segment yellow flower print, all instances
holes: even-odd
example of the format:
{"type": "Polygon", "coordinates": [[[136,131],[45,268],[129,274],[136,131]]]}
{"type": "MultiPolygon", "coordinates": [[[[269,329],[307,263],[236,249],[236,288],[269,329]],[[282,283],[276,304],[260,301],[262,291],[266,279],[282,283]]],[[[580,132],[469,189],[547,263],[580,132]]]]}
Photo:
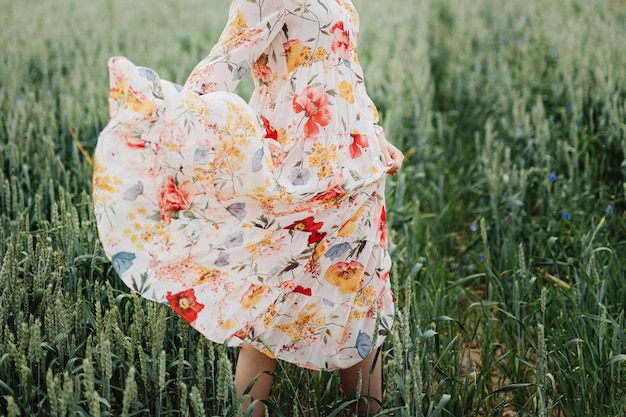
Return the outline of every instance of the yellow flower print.
{"type": "Polygon", "coordinates": [[[355,293],[362,286],[362,279],[364,272],[364,266],[358,262],[353,260],[349,262],[339,262],[330,266],[325,272],[324,277],[328,282],[337,287],[340,293],[344,294],[355,293]]]}
{"type": "Polygon", "coordinates": [[[148,243],[152,241],[154,237],[153,233],[145,231],[140,236],[142,241],[147,242],[149,242],[148,243]]]}
{"type": "Polygon", "coordinates": [[[309,155],[309,166],[314,167],[318,167],[322,164],[323,160],[321,154],[317,153],[313,153],[310,157],[309,155]]]}
{"type": "Polygon", "coordinates": [[[209,164],[209,170],[216,169],[221,170],[225,169],[232,172],[236,171],[247,157],[241,152],[241,148],[233,141],[222,141],[216,146],[213,160],[209,164]]]}
{"type": "Polygon", "coordinates": [[[316,142],[313,147],[313,152],[309,158],[309,166],[313,167],[317,167],[325,165],[328,165],[328,162],[333,162],[337,160],[336,147],[334,144],[327,147],[320,143],[316,142]]]}
{"type": "Polygon", "coordinates": [[[101,165],[97,159],[94,161],[94,173],[93,177],[94,189],[99,190],[94,195],[94,203],[102,203],[108,201],[110,195],[119,192],[119,189],[114,186],[123,183],[119,178],[108,175],[106,169],[101,165]]]}
{"type": "Polygon", "coordinates": [[[245,146],[249,144],[248,136],[253,137],[258,136],[258,130],[259,126],[256,118],[253,118],[251,114],[242,106],[231,102],[225,101],[225,103],[229,111],[226,118],[226,122],[223,127],[223,131],[239,139],[239,144],[245,146]]]}
{"type": "Polygon", "coordinates": [[[332,165],[328,163],[325,163],[318,172],[318,179],[321,180],[332,176],[334,171],[332,165]]]}
{"type": "Polygon", "coordinates": [[[358,293],[354,300],[355,304],[359,306],[364,307],[364,306],[369,308],[373,306],[373,305],[376,300],[377,295],[375,289],[370,285],[366,286],[363,290],[358,293]]]}
{"type": "Polygon", "coordinates": [[[358,27],[360,22],[358,14],[355,9],[352,5],[348,3],[343,3],[345,9],[350,15],[352,19],[352,22],[355,27],[358,27]]]}
{"type": "Polygon", "coordinates": [[[147,99],[146,96],[134,90],[122,79],[117,79],[115,85],[116,86],[109,90],[109,98],[112,100],[117,100],[124,99],[127,107],[130,111],[142,114],[142,115],[147,116],[153,113],[157,107],[155,103],[147,99]]]}
{"type": "Polygon", "coordinates": [[[321,47],[318,47],[314,53],[313,57],[314,61],[321,61],[325,59],[328,55],[328,51],[324,48],[320,46],[321,47]]]}
{"type": "Polygon", "coordinates": [[[222,40],[221,43],[226,46],[234,46],[237,44],[238,38],[240,38],[248,28],[248,26],[246,22],[243,14],[241,10],[237,9],[234,16],[230,21],[227,28],[227,37],[222,40]]]}
{"type": "Polygon", "coordinates": [[[209,176],[209,172],[206,170],[202,168],[196,167],[193,172],[193,181],[195,182],[208,180],[209,176]]]}
{"type": "Polygon", "coordinates": [[[266,347],[261,352],[271,359],[275,359],[275,357],[273,353],[266,347]]]}
{"type": "Polygon", "coordinates": [[[349,104],[354,104],[355,100],[353,93],[353,88],[352,84],[351,84],[345,80],[343,80],[339,85],[339,93],[340,97],[346,100],[349,104]]]}
{"type": "Polygon", "coordinates": [[[230,35],[236,35],[241,33],[242,29],[249,28],[244,18],[244,16],[241,10],[237,9],[234,19],[231,20],[230,25],[228,30],[230,35]]]}
{"type": "Polygon", "coordinates": [[[242,297],[241,302],[241,306],[245,309],[249,309],[257,305],[261,301],[261,297],[267,288],[266,286],[251,285],[250,287],[242,297]]]}
{"type": "Polygon", "coordinates": [[[235,327],[237,323],[236,322],[234,319],[231,318],[227,320],[220,325],[220,328],[228,330],[233,328],[235,327]]]}
{"type": "Polygon", "coordinates": [[[282,145],[284,145],[291,141],[288,140],[287,136],[287,132],[285,128],[278,128],[277,131],[277,141],[282,145]]]}
{"type": "Polygon", "coordinates": [[[268,313],[264,316],[263,320],[264,326],[265,328],[269,327],[270,324],[274,318],[276,314],[276,309],[275,304],[271,304],[268,309],[268,313]]]}
{"type": "Polygon", "coordinates": [[[323,331],[323,327],[326,325],[324,318],[319,316],[319,310],[316,303],[313,303],[308,305],[304,311],[299,312],[294,322],[281,324],[276,327],[288,336],[294,344],[311,337],[323,331]]]}
{"type": "Polygon", "coordinates": [[[376,299],[377,295],[376,291],[373,286],[369,285],[363,289],[363,295],[364,299],[371,303],[376,299]]]}
{"type": "Polygon", "coordinates": [[[227,273],[212,269],[207,269],[205,270],[200,270],[201,274],[199,278],[193,283],[194,286],[209,282],[215,282],[221,279],[225,276],[227,276],[227,273]]]}
{"type": "Polygon", "coordinates": [[[361,310],[353,309],[350,314],[349,319],[349,321],[360,321],[366,318],[367,316],[367,314],[361,310]]]}
{"type": "Polygon", "coordinates": [[[286,57],[287,67],[288,72],[291,72],[300,66],[306,66],[311,58],[311,51],[310,47],[303,45],[301,41],[296,39],[292,39],[284,43],[283,45],[286,57]]]}
{"type": "Polygon", "coordinates": [[[323,241],[320,241],[317,245],[314,252],[312,256],[313,259],[318,260],[324,254],[326,249],[323,241]]]}
{"type": "Polygon", "coordinates": [[[371,104],[370,107],[371,112],[372,110],[372,114],[374,121],[378,121],[379,119],[379,113],[375,105],[371,104]]]}
{"type": "Polygon", "coordinates": [[[125,97],[125,92],[128,88],[128,84],[122,79],[118,78],[115,83],[114,87],[110,88],[109,93],[109,98],[113,100],[119,100],[125,97]]]}
{"type": "Polygon", "coordinates": [[[352,56],[352,60],[357,64],[359,64],[359,61],[356,47],[354,46],[356,45],[352,45],[351,44],[350,49],[352,56]]]}
{"type": "Polygon", "coordinates": [[[338,236],[342,237],[346,237],[351,235],[354,231],[356,227],[356,224],[365,208],[365,205],[362,205],[355,213],[341,228],[338,233],[338,236]]]}
{"type": "Polygon", "coordinates": [[[243,246],[249,251],[251,255],[257,255],[268,249],[274,249],[275,243],[277,246],[279,242],[274,242],[273,239],[274,232],[267,232],[261,240],[256,242],[249,243],[243,246]]]}

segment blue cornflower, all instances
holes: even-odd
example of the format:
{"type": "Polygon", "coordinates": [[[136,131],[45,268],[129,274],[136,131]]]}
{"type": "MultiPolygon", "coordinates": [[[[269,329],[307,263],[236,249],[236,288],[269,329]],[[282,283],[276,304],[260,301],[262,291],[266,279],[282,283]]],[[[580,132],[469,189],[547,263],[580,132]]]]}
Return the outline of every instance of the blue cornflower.
{"type": "Polygon", "coordinates": [[[478,230],[478,226],[477,221],[474,221],[470,226],[470,230],[474,232],[476,232],[478,230]]]}
{"type": "Polygon", "coordinates": [[[563,212],[562,215],[561,215],[564,220],[569,220],[571,219],[571,215],[570,213],[566,211],[567,212],[563,212]]]}
{"type": "Polygon", "coordinates": [[[248,61],[244,60],[242,60],[234,70],[232,73],[233,75],[233,81],[237,80],[241,80],[247,73],[249,70],[249,65],[248,61]]]}
{"type": "Polygon", "coordinates": [[[16,97],[16,101],[22,101],[23,97],[22,95],[17,95],[16,97]]]}
{"type": "Polygon", "coordinates": [[[572,104],[568,104],[566,107],[566,111],[567,113],[571,113],[573,110],[573,106],[572,104]]]}
{"type": "Polygon", "coordinates": [[[479,259],[480,261],[484,261],[485,260],[485,256],[481,254],[480,256],[479,254],[479,259]]]}
{"type": "Polygon", "coordinates": [[[605,211],[608,215],[612,215],[614,214],[614,210],[613,206],[609,204],[605,209],[605,211]]]}
{"type": "Polygon", "coordinates": [[[555,182],[557,181],[557,177],[555,173],[556,172],[550,172],[548,176],[548,180],[551,182],[555,182]]]}
{"type": "Polygon", "coordinates": [[[310,176],[310,173],[308,169],[304,168],[300,169],[296,169],[292,171],[292,172],[288,177],[288,178],[294,186],[295,185],[302,185],[306,184],[310,176]]]}
{"type": "Polygon", "coordinates": [[[229,253],[224,251],[220,251],[217,260],[215,261],[215,265],[219,267],[229,266],[229,253]]]}
{"type": "Polygon", "coordinates": [[[243,232],[238,232],[230,234],[226,238],[224,244],[225,247],[229,249],[241,246],[243,245],[243,232]]]}

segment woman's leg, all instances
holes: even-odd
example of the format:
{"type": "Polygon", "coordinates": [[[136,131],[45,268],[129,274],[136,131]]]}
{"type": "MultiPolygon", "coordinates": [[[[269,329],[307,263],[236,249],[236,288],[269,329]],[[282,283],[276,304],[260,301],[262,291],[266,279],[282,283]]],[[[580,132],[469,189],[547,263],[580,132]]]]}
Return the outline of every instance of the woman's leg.
{"type": "Polygon", "coordinates": [[[382,400],[382,376],[381,357],[376,355],[378,351],[374,351],[360,362],[353,366],[339,371],[343,388],[346,395],[351,395],[356,393],[360,377],[361,380],[361,397],[356,407],[351,409],[359,415],[373,414],[379,411],[382,400]],[[373,369],[371,369],[373,360],[377,360],[373,369]]]}
{"type": "MultiPolygon", "coordinates": [[[[257,380],[248,393],[251,398],[246,399],[242,405],[244,412],[252,400],[260,400],[267,399],[269,395],[273,377],[265,372],[273,372],[276,365],[276,360],[269,357],[248,344],[244,343],[239,353],[236,367],[235,378],[235,382],[238,396],[242,396],[253,379],[258,376],[257,380]]],[[[264,415],[264,407],[260,404],[255,407],[253,417],[260,417],[264,415]]]]}

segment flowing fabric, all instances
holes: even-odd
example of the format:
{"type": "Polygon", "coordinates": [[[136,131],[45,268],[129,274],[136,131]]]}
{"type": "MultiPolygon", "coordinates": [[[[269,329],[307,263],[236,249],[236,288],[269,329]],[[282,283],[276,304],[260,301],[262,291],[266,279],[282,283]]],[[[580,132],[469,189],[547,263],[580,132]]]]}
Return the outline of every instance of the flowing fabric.
{"type": "Polygon", "coordinates": [[[268,355],[311,369],[338,369],[354,365],[381,344],[393,320],[394,306],[390,285],[384,189],[386,167],[375,135],[377,112],[365,90],[356,51],[358,16],[349,0],[233,0],[226,28],[208,57],[198,64],[183,87],[161,79],[155,71],[135,65],[123,56],[109,60],[111,86],[109,96],[110,121],[100,135],[95,154],[94,205],[101,242],[116,272],[130,288],[147,298],[168,305],[208,339],[233,346],[246,342],[268,355]],[[251,70],[256,85],[249,104],[232,92],[241,78],[251,70]]]}

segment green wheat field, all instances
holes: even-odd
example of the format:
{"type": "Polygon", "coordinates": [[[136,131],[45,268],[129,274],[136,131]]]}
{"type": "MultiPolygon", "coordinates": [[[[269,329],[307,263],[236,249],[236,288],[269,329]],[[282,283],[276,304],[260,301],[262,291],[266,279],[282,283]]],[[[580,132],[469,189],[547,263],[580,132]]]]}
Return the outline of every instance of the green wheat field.
{"type": "MultiPolygon", "coordinates": [[[[368,92],[379,107],[388,138],[407,153],[403,173],[389,179],[387,191],[397,319],[382,349],[385,395],[381,416],[530,416],[553,417],[626,416],[626,2],[622,0],[353,0],[361,15],[360,58],[365,70],[368,92]]],[[[225,23],[229,0],[0,0],[0,416],[237,416],[240,401],[234,393],[233,372],[237,351],[207,342],[164,305],[147,302],[132,294],[115,275],[98,242],[91,202],[92,154],[98,135],[107,122],[108,57],[123,54],[139,65],[153,68],[164,78],[180,83],[212,46],[225,23]]],[[[267,409],[271,416],[349,416],[346,407],[355,400],[342,394],[337,373],[313,372],[280,363],[267,409]]],[[[248,79],[238,89],[245,98],[253,84],[248,79]]]]}

